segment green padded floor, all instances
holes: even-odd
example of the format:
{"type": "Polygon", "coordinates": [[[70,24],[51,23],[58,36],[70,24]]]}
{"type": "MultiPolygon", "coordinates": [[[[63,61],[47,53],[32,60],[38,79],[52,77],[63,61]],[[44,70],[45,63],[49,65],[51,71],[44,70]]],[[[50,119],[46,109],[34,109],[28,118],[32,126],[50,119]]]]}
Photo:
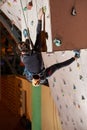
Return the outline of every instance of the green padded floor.
{"type": "Polygon", "coordinates": [[[32,130],[41,130],[41,86],[37,87],[32,86],[32,130]]]}

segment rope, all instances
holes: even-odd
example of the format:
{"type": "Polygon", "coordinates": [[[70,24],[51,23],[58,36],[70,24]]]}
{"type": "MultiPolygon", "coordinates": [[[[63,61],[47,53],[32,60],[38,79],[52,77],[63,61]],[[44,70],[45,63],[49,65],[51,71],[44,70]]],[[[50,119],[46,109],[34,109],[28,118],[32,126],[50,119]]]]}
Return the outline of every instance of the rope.
{"type": "MultiPolygon", "coordinates": [[[[36,12],[38,12],[38,11],[37,0],[36,1],[36,12]]],[[[37,19],[38,17],[38,13],[37,14],[37,19]]]]}
{"type": "Polygon", "coordinates": [[[28,29],[26,20],[25,15],[23,9],[22,1],[20,0],[22,10],[23,14],[26,27],[26,29],[27,27],[28,29]]]}
{"type": "Polygon", "coordinates": [[[22,1],[20,0],[22,10],[25,23],[28,33],[28,35],[29,41],[32,47],[33,50],[33,45],[30,37],[30,33],[29,28],[28,28],[26,19],[23,8],[22,1]]]}
{"type": "MultiPolygon", "coordinates": [[[[26,10],[26,23],[28,23],[28,14],[26,10]]],[[[26,4],[26,8],[27,6],[28,0],[25,0],[26,4]]]]}

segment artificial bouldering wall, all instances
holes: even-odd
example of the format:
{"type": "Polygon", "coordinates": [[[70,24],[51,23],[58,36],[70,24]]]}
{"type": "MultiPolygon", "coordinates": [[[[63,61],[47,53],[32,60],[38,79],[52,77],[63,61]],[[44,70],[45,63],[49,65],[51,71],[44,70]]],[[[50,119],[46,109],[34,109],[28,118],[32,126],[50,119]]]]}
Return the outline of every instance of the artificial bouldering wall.
{"type": "MultiPolygon", "coordinates": [[[[87,56],[87,49],[82,49],[80,58],[75,61],[70,65],[66,67],[62,68],[58,70],[50,77],[49,78],[49,85],[57,107],[59,112],[59,115],[61,119],[62,129],[65,130],[86,130],[87,128],[86,117],[87,119],[87,68],[86,70],[87,64],[87,60],[86,62],[87,56]]],[[[48,67],[53,64],[57,63],[62,62],[74,56],[74,52],[72,51],[61,51],[53,53],[49,54],[45,53],[43,55],[45,63],[45,66],[48,67]]]]}
{"type": "Polygon", "coordinates": [[[72,50],[77,49],[83,49],[87,48],[87,35],[86,37],[87,31],[87,14],[86,16],[87,8],[87,1],[85,0],[84,1],[78,0],[69,0],[65,1],[57,0],[50,0],[50,4],[51,18],[52,35],[53,50],[56,51],[72,50]],[[56,37],[57,39],[61,40],[62,45],[57,47],[53,42],[56,37]],[[72,10],[73,6],[75,9],[76,15],[72,15],[71,12],[72,14],[72,10]]]}

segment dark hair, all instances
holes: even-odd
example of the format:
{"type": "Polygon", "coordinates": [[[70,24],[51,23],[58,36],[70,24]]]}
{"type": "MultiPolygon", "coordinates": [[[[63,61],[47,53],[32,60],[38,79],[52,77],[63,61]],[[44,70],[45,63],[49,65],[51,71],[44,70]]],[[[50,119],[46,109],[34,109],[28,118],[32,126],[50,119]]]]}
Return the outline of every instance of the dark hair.
{"type": "Polygon", "coordinates": [[[33,75],[34,80],[35,79],[39,79],[40,78],[39,75],[33,75]]]}

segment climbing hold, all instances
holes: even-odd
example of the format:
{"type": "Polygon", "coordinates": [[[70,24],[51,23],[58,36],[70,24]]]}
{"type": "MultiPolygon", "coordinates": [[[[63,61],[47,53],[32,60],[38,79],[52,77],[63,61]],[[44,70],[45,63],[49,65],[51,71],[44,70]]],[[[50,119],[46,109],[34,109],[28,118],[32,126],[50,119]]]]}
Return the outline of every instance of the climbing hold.
{"type": "Polygon", "coordinates": [[[53,87],[55,87],[55,84],[53,82],[53,87]]]}
{"type": "Polygon", "coordinates": [[[64,92],[62,88],[61,90],[62,94],[64,92]]]}
{"type": "Polygon", "coordinates": [[[72,117],[72,122],[74,122],[74,119],[72,117]]]}
{"type": "Polygon", "coordinates": [[[23,10],[26,11],[27,9],[27,7],[24,7],[23,10]]]}
{"type": "Polygon", "coordinates": [[[15,2],[17,2],[17,0],[12,1],[15,2]]]}
{"type": "Polygon", "coordinates": [[[53,43],[57,46],[61,46],[62,43],[61,40],[60,40],[56,38],[53,40],[53,43]]]}
{"type": "Polygon", "coordinates": [[[64,79],[63,80],[64,85],[66,85],[66,83],[64,79]]]}
{"type": "Polygon", "coordinates": [[[76,106],[76,102],[73,102],[73,105],[76,106]]]}
{"type": "Polygon", "coordinates": [[[73,89],[76,89],[76,87],[77,86],[73,85],[73,89]]]}
{"type": "Polygon", "coordinates": [[[84,120],[80,119],[80,122],[83,123],[83,121],[84,120]]]}
{"type": "Polygon", "coordinates": [[[81,75],[79,76],[80,80],[83,80],[83,76],[81,75]]]}
{"type": "Polygon", "coordinates": [[[45,14],[46,10],[46,6],[42,7],[42,9],[45,14]]]}
{"type": "Polygon", "coordinates": [[[27,9],[30,10],[32,9],[33,5],[32,1],[30,1],[27,5],[27,9]]]}
{"type": "Polygon", "coordinates": [[[56,78],[54,76],[53,81],[56,82],[56,78]]]}
{"type": "Polygon", "coordinates": [[[77,62],[77,67],[80,68],[80,64],[78,63],[77,62]]]}
{"type": "Polygon", "coordinates": [[[21,21],[21,18],[17,16],[18,20],[21,21]]]}
{"type": "Polygon", "coordinates": [[[9,2],[7,2],[8,6],[12,7],[11,6],[11,3],[9,2]]]}
{"type": "Polygon", "coordinates": [[[76,9],[73,5],[71,12],[71,15],[74,16],[76,16],[77,12],[76,14],[76,9]]]}
{"type": "Polygon", "coordinates": [[[66,51],[63,51],[61,52],[64,57],[65,52],[66,51]]]}
{"type": "Polygon", "coordinates": [[[82,100],[85,100],[85,98],[82,94],[82,100]]]}
{"type": "Polygon", "coordinates": [[[31,22],[31,25],[35,24],[34,23],[33,19],[31,22]]]}
{"type": "Polygon", "coordinates": [[[69,71],[72,71],[71,67],[69,67],[69,71]]]}
{"type": "Polygon", "coordinates": [[[74,130],[77,130],[75,127],[74,130]]]}
{"type": "Polygon", "coordinates": [[[61,124],[63,124],[63,121],[61,121],[61,124]]]}
{"type": "Polygon", "coordinates": [[[58,94],[57,96],[57,100],[59,100],[58,94]]]}
{"type": "Polygon", "coordinates": [[[8,9],[7,11],[11,16],[12,14],[8,9]]]}
{"type": "Polygon", "coordinates": [[[59,107],[61,108],[59,109],[62,109],[61,103],[59,107]]]}
{"type": "Polygon", "coordinates": [[[80,105],[78,103],[78,108],[80,108],[80,105]]]}
{"type": "Polygon", "coordinates": [[[26,38],[28,35],[28,30],[26,29],[24,29],[23,32],[24,37],[26,38]]]}
{"type": "Polygon", "coordinates": [[[66,108],[68,108],[68,105],[66,103],[66,108]]]}
{"type": "Polygon", "coordinates": [[[50,18],[50,15],[47,15],[47,18],[50,18]]]}

